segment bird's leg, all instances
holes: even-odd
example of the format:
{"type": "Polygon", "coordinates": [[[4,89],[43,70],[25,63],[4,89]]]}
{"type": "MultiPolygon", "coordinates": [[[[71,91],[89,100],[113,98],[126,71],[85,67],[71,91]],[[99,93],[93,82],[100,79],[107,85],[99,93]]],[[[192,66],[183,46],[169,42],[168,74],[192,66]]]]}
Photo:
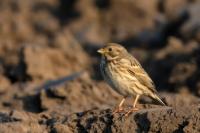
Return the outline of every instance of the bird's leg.
{"type": "Polygon", "coordinates": [[[124,101],[125,103],[125,98],[123,98],[118,106],[113,112],[113,114],[118,113],[124,111],[123,106],[122,108],[124,101]]]}
{"type": "Polygon", "coordinates": [[[136,95],[136,97],[133,104],[133,108],[136,108],[136,105],[138,100],[140,96],[141,95],[136,95]]]}
{"type": "Polygon", "coordinates": [[[140,96],[141,95],[136,95],[136,97],[134,101],[132,109],[130,109],[127,113],[126,111],[125,116],[127,116],[131,113],[138,110],[138,108],[136,108],[136,105],[138,100],[140,96]]]}

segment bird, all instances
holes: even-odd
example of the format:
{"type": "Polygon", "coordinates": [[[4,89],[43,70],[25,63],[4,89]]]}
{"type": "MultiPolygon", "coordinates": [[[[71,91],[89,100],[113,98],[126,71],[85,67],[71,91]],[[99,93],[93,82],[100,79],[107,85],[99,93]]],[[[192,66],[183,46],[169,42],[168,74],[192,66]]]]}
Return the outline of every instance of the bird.
{"type": "Polygon", "coordinates": [[[139,110],[136,106],[137,103],[139,98],[143,95],[147,96],[156,100],[161,104],[165,106],[166,105],[161,99],[159,96],[154,83],[150,77],[147,73],[143,68],[137,59],[132,56],[122,45],[115,43],[108,43],[107,45],[99,49],[98,50],[97,52],[101,54],[100,69],[102,75],[104,79],[111,87],[113,89],[118,93],[123,96],[123,98],[116,109],[112,112],[115,114],[116,113],[123,112],[124,110],[123,105],[126,99],[126,98],[131,96],[134,97],[132,108],[126,113],[126,116],[130,114],[130,113],[139,110]]]}

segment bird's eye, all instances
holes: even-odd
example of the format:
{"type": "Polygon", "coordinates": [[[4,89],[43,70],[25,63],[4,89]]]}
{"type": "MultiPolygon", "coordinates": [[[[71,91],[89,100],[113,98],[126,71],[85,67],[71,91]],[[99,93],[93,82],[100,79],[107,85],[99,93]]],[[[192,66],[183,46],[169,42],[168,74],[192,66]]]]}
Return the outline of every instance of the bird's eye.
{"type": "Polygon", "coordinates": [[[109,48],[108,51],[111,52],[112,50],[112,48],[109,48]]]}

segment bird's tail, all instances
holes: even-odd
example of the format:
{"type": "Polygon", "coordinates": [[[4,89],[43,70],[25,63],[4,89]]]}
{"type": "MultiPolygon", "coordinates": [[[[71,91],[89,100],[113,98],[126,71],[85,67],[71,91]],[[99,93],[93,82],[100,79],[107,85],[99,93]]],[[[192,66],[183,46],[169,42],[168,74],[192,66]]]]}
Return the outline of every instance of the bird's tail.
{"type": "Polygon", "coordinates": [[[166,105],[157,94],[154,94],[150,96],[152,97],[152,98],[156,100],[161,104],[165,106],[166,106],[166,105]]]}

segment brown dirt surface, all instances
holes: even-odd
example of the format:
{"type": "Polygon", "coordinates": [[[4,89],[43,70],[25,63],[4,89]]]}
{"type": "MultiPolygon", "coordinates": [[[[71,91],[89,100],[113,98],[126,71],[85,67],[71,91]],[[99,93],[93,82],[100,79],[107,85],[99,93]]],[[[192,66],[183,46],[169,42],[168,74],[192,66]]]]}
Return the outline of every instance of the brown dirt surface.
{"type": "Polygon", "coordinates": [[[169,133],[196,133],[200,132],[200,38],[200,18],[199,14],[200,8],[200,2],[197,0],[137,0],[83,0],[24,0],[4,0],[0,2],[0,133],[64,133],[81,132],[100,133],[104,132],[123,133],[154,132],[169,133]],[[108,42],[116,42],[122,44],[133,55],[139,60],[155,83],[160,96],[167,106],[161,106],[155,101],[147,97],[141,97],[137,106],[140,109],[127,116],[124,115],[131,107],[134,98],[128,98],[124,106],[125,111],[121,113],[113,114],[113,110],[116,108],[122,97],[112,90],[102,78],[99,68],[100,54],[99,56],[96,51],[108,42]]]}

